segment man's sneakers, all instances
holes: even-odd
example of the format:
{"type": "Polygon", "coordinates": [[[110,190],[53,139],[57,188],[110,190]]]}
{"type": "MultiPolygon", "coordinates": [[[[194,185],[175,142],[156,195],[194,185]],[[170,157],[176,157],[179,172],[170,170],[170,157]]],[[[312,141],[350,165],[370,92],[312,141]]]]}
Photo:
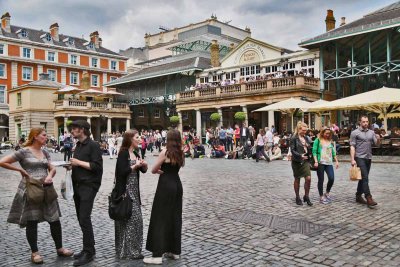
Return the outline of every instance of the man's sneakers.
{"type": "Polygon", "coordinates": [[[143,259],[143,261],[145,264],[149,264],[160,265],[162,264],[162,259],[164,258],[160,257],[147,257],[143,259]]]}

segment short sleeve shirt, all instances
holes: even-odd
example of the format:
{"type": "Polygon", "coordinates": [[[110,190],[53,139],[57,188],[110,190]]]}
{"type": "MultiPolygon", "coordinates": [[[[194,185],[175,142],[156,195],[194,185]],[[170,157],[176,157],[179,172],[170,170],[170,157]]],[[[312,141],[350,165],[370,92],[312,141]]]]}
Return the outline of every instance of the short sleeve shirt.
{"type": "Polygon", "coordinates": [[[371,159],[372,157],[372,145],[377,143],[377,139],[375,134],[373,130],[367,129],[365,130],[360,127],[360,128],[355,129],[351,134],[350,139],[350,145],[354,147],[355,149],[355,157],[358,158],[362,158],[371,159]]]}

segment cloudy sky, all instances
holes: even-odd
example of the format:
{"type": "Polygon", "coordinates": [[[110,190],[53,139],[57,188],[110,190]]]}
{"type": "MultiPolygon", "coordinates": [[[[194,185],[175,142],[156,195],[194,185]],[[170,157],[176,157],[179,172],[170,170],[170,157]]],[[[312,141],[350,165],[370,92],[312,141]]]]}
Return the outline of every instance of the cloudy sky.
{"type": "Polygon", "coordinates": [[[338,27],[341,17],[346,17],[347,22],[357,19],[368,13],[392,3],[396,0],[223,0],[219,1],[211,0],[112,0],[93,0],[89,1],[81,0],[0,0],[0,13],[10,12],[11,18],[11,24],[33,28],[47,30],[52,23],[58,22],[60,26],[60,32],[69,35],[88,38],[91,32],[98,30],[103,40],[103,46],[116,51],[130,47],[140,47],[144,45],[144,33],[159,33],[159,25],[171,28],[182,26],[209,18],[212,14],[216,14],[220,21],[229,21],[233,25],[241,28],[250,27],[252,32],[252,37],[272,44],[294,50],[299,49],[297,45],[303,39],[317,35],[325,31],[326,9],[333,9],[338,27]]]}

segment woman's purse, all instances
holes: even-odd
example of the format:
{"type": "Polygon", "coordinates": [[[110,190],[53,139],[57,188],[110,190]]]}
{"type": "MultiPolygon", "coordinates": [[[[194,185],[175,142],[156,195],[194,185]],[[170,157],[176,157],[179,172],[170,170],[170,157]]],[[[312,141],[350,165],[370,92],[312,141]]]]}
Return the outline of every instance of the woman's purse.
{"type": "Polygon", "coordinates": [[[36,204],[40,204],[44,202],[45,196],[45,189],[43,188],[43,184],[41,180],[30,178],[26,180],[26,189],[27,199],[28,203],[36,204]]]}
{"type": "Polygon", "coordinates": [[[132,215],[132,200],[127,192],[119,196],[115,195],[117,194],[115,187],[112,192],[109,196],[109,205],[108,209],[109,217],[113,220],[117,221],[122,220],[128,220],[132,215]]]}

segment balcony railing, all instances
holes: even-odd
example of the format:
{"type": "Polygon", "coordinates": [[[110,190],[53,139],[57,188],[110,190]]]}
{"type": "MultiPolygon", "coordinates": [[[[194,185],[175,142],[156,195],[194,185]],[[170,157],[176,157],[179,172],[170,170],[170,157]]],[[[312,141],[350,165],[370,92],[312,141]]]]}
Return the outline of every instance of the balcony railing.
{"type": "Polygon", "coordinates": [[[178,93],[176,97],[177,101],[185,101],[202,99],[206,98],[223,97],[243,96],[266,92],[271,92],[284,89],[291,89],[306,88],[314,90],[319,91],[320,87],[319,86],[320,82],[318,78],[307,77],[303,76],[294,76],[296,77],[291,77],[254,81],[250,82],[241,84],[237,84],[225,86],[217,87],[210,87],[203,89],[199,89],[178,93]]]}
{"type": "Polygon", "coordinates": [[[59,101],[55,101],[55,109],[58,110],[66,109],[81,110],[99,110],[120,111],[130,111],[128,103],[108,102],[87,101],[79,100],[57,100],[59,101]]]}

